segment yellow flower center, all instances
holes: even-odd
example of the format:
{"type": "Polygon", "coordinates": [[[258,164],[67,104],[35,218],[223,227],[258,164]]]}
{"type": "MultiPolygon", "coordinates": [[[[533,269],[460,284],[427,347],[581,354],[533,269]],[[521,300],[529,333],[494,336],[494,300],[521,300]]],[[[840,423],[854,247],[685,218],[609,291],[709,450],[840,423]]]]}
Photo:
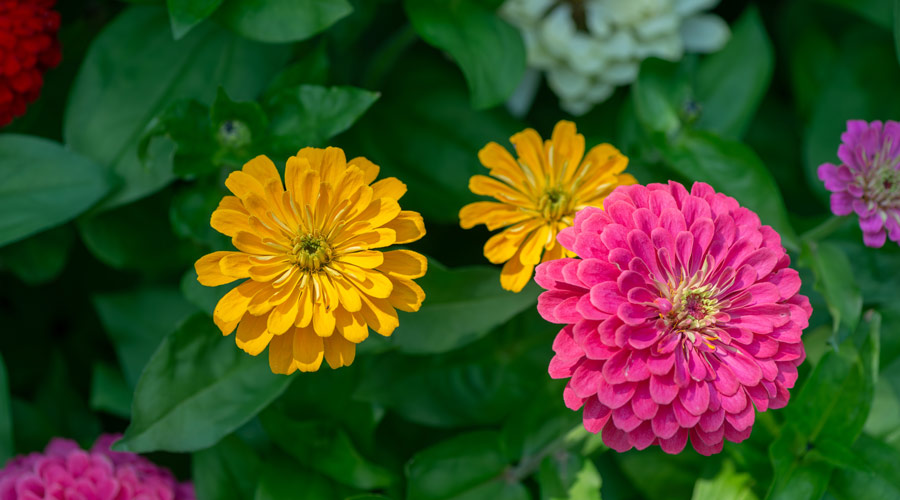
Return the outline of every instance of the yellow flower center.
{"type": "Polygon", "coordinates": [[[292,257],[291,262],[301,269],[310,272],[317,272],[324,266],[330,262],[333,256],[333,251],[327,240],[322,236],[314,234],[299,235],[293,239],[292,257]]]}
{"type": "Polygon", "coordinates": [[[566,191],[558,187],[548,187],[544,192],[538,202],[538,209],[545,220],[554,222],[559,220],[570,213],[571,209],[570,205],[571,197],[566,191]]]}

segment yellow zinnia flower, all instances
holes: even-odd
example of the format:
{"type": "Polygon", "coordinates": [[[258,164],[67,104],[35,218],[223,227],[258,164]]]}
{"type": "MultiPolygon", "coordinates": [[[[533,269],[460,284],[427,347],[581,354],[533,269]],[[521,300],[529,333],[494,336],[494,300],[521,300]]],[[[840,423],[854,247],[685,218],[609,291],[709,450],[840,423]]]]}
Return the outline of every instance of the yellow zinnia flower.
{"type": "Polygon", "coordinates": [[[225,336],[237,328],[236,345],[254,356],[269,346],[269,360],[272,372],[317,371],[324,358],[333,369],[350,364],[354,361],[356,344],[367,338],[369,328],[386,337],[400,324],[395,308],[410,312],[418,310],[424,298],[424,292],[412,279],[424,276],[428,261],[420,254],[406,250],[381,251],[387,246],[419,240],[426,232],[421,214],[401,210],[398,200],[406,193],[406,185],[394,177],[375,181],[380,168],[363,157],[347,161],[341,148],[306,148],[287,160],[284,185],[274,164],[265,156],[257,157],[229,175],[225,183],[234,196],[225,196],[211,217],[211,227],[228,236],[239,251],[220,251],[204,256],[195,265],[201,285],[216,286],[248,278],[218,301],[213,319],[225,336]]]}
{"type": "Polygon", "coordinates": [[[574,255],[555,241],[559,231],[572,225],[575,213],[586,206],[601,207],[605,197],[617,186],[637,183],[633,176],[622,173],[629,160],[610,144],[595,145],[585,156],[585,141],[572,122],[561,121],[556,124],[550,141],[543,141],[535,130],[527,129],[510,137],[519,159],[514,159],[505,148],[494,142],[487,144],[478,154],[480,162],[490,170],[490,176],[477,175],[470,178],[469,187],[474,194],[492,196],[500,202],[486,201],[472,203],[462,208],[459,215],[461,228],[468,229],[483,223],[490,230],[507,227],[487,241],[484,248],[485,258],[496,264],[505,263],[501,275],[501,287],[516,292],[521,291],[532,276],[534,268],[538,263],[574,255]]]}

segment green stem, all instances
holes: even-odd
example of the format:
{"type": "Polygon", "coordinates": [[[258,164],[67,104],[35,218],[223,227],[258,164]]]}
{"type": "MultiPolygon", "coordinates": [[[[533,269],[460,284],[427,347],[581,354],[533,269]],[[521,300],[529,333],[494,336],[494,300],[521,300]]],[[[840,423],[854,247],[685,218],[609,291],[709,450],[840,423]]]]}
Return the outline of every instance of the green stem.
{"type": "Polygon", "coordinates": [[[820,224],[801,235],[802,240],[810,243],[819,241],[827,237],[835,231],[845,225],[850,218],[845,216],[831,216],[820,224]]]}

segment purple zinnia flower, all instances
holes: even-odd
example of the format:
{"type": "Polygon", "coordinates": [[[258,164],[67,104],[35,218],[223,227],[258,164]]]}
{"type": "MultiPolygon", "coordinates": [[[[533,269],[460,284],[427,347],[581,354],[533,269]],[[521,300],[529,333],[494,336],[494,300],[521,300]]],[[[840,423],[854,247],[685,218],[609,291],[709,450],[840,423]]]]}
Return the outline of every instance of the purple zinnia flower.
{"type": "Polygon", "coordinates": [[[90,451],[83,450],[73,441],[54,437],[42,453],[35,453],[11,459],[0,472],[0,500],[34,500],[47,499],[70,500],[195,500],[194,487],[189,483],[178,483],[169,471],[136,454],[113,452],[108,447],[121,436],[115,435],[104,435],[99,438],[90,451]]]}
{"type": "Polygon", "coordinates": [[[604,200],[604,210],[588,207],[577,213],[573,226],[558,233],[559,243],[580,257],[555,260],[537,266],[536,282],[547,290],[539,296],[538,311],[548,321],[565,324],[553,343],[555,354],[549,366],[550,377],[570,379],[563,393],[566,405],[573,410],[583,407],[584,427],[590,432],[602,432],[603,442],[619,452],[658,444],[666,453],[681,453],[689,438],[694,449],[705,456],[721,451],[725,440],[740,442],[749,437],[756,413],[785,406],[805,355],[801,337],[812,311],[808,299],[799,293],[801,281],[773,228],[762,225],[756,214],[704,183],[695,183],[690,191],[674,180],[667,184],[620,186],[604,200]]]}
{"type": "Polygon", "coordinates": [[[817,174],[831,193],[831,208],[834,214],[841,216],[856,212],[863,234],[865,246],[880,248],[889,236],[892,241],[900,243],[900,123],[893,121],[868,123],[861,120],[849,120],[847,124],[847,131],[841,135],[842,143],[838,150],[838,156],[842,162],[839,166],[827,162],[819,167],[817,174]]]}

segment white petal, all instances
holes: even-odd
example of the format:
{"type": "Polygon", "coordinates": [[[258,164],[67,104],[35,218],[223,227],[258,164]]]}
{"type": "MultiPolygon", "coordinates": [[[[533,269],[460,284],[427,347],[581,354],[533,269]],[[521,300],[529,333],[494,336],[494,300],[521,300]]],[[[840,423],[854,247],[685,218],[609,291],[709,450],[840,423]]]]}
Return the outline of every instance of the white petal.
{"type": "Polygon", "coordinates": [[[642,42],[636,47],[637,57],[642,60],[646,58],[655,57],[671,61],[676,61],[682,58],[684,51],[683,43],[679,33],[674,32],[672,33],[658,37],[652,40],[642,42]]]}
{"type": "Polygon", "coordinates": [[[559,103],[561,108],[573,116],[579,116],[583,115],[592,109],[595,103],[585,100],[563,100],[559,103]]]}
{"type": "Polygon", "coordinates": [[[639,63],[635,62],[617,62],[608,65],[600,75],[603,82],[613,85],[626,85],[633,82],[637,78],[639,70],[639,63]]]}
{"type": "Polygon", "coordinates": [[[642,21],[634,26],[634,29],[640,39],[652,39],[659,36],[670,33],[675,33],[678,29],[680,18],[673,13],[666,14],[652,17],[642,21]]]}
{"type": "Polygon", "coordinates": [[[561,4],[549,14],[539,28],[539,38],[547,49],[548,52],[558,57],[563,58],[568,53],[572,39],[576,33],[576,27],[571,15],[571,7],[567,4],[561,4]]]}
{"type": "Polygon", "coordinates": [[[730,29],[724,20],[714,15],[699,15],[686,19],[681,28],[681,35],[684,42],[685,51],[694,52],[707,53],[716,51],[722,48],[728,40],[730,36],[730,29]]]}
{"type": "Polygon", "coordinates": [[[574,71],[568,68],[561,67],[550,70],[547,74],[548,84],[561,99],[566,100],[575,100],[579,98],[587,92],[591,84],[590,78],[585,75],[574,71]]]}
{"type": "Polygon", "coordinates": [[[595,74],[602,70],[608,62],[604,54],[602,43],[582,33],[578,33],[573,38],[567,58],[569,65],[573,70],[589,75],[595,74]]]}
{"type": "Polygon", "coordinates": [[[603,47],[605,54],[608,59],[631,59],[635,55],[636,41],[627,31],[619,30],[614,35],[604,42],[603,47]]]}

